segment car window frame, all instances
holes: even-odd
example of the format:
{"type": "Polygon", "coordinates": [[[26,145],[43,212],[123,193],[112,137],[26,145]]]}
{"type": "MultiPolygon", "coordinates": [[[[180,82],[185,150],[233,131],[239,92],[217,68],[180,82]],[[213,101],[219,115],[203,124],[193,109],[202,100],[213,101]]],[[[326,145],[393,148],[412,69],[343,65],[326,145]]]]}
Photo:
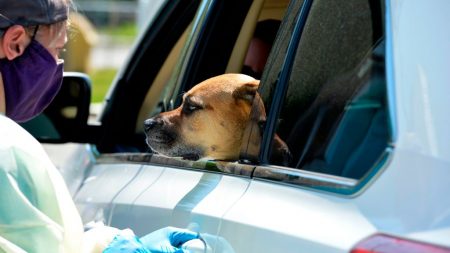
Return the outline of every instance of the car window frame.
{"type": "MultiPolygon", "coordinates": [[[[290,36],[288,50],[291,50],[290,57],[285,57],[277,83],[286,85],[282,89],[278,88],[277,95],[272,100],[267,122],[272,125],[270,131],[265,131],[263,137],[263,142],[258,163],[249,162],[244,159],[237,163],[222,163],[218,161],[203,161],[199,163],[193,163],[190,161],[182,161],[162,159],[158,155],[150,154],[128,154],[124,153],[108,154],[101,155],[100,162],[128,161],[128,162],[145,164],[149,163],[179,168],[208,171],[215,173],[222,173],[231,174],[248,177],[258,180],[282,183],[297,187],[306,187],[310,189],[346,195],[354,195],[367,185],[368,182],[378,174],[390,159],[392,150],[387,150],[377,164],[383,164],[378,168],[372,169],[369,175],[361,180],[357,180],[336,176],[278,166],[269,164],[268,159],[277,119],[283,98],[287,88],[287,82],[289,78],[295,51],[301,38],[301,32],[308,16],[308,12],[311,7],[313,0],[305,0],[295,23],[295,32],[290,36]],[[224,164],[232,164],[234,169],[225,169],[224,164]]],[[[195,44],[195,40],[202,38],[198,34],[193,43],[195,44]]],[[[190,57],[185,57],[187,61],[193,59],[190,57]]],[[[264,73],[261,81],[264,81],[265,75],[264,73]]]]}
{"type": "MultiPolygon", "coordinates": [[[[276,84],[282,87],[277,87],[274,97],[271,99],[261,143],[259,155],[256,168],[253,173],[252,178],[259,181],[264,181],[283,184],[328,193],[352,197],[358,196],[381,174],[391,161],[397,136],[396,132],[394,100],[393,74],[392,43],[392,36],[389,4],[384,1],[380,1],[384,8],[382,11],[383,18],[384,34],[386,40],[385,51],[386,55],[384,68],[385,70],[387,105],[389,139],[387,146],[373,166],[363,178],[359,179],[355,179],[299,169],[270,164],[269,159],[272,145],[272,141],[275,134],[277,122],[287,88],[293,60],[294,56],[290,57],[285,57],[276,84]]],[[[295,51],[301,38],[301,31],[305,25],[309,10],[310,10],[313,0],[305,0],[295,25],[295,31],[290,38],[287,55],[295,51]]],[[[256,163],[249,158],[248,161],[244,155],[243,160],[247,163],[256,163]]],[[[260,82],[265,82],[265,72],[260,82]]],[[[245,149],[240,152],[245,154],[245,149]]]]}
{"type": "Polygon", "coordinates": [[[311,8],[313,0],[305,0],[302,4],[302,6],[295,22],[295,27],[287,48],[286,56],[281,68],[278,79],[275,84],[270,86],[278,86],[273,95],[271,104],[269,108],[269,111],[264,129],[264,134],[261,142],[262,150],[260,153],[259,160],[261,164],[268,164],[272,146],[272,141],[275,135],[278,116],[280,113],[283,101],[287,91],[289,83],[289,79],[291,74],[293,63],[303,30],[307,21],[308,14],[311,8]]]}

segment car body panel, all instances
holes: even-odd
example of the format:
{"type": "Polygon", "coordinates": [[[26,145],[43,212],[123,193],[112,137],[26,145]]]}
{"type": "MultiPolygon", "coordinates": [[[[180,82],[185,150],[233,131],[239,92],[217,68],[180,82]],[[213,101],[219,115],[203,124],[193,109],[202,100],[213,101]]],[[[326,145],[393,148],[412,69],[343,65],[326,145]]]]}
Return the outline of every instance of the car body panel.
{"type": "Polygon", "coordinates": [[[392,9],[391,17],[392,21],[393,53],[396,102],[398,130],[399,136],[396,145],[397,149],[406,149],[416,153],[421,153],[428,156],[432,159],[441,159],[450,162],[450,132],[448,128],[450,121],[448,110],[448,96],[450,89],[448,82],[449,75],[448,68],[450,56],[450,30],[445,28],[450,8],[450,3],[446,1],[438,1],[432,4],[420,1],[394,1],[390,2],[392,9]]]}
{"type": "Polygon", "coordinates": [[[139,172],[141,165],[129,164],[124,165],[118,164],[113,165],[109,164],[107,165],[95,165],[90,174],[84,181],[82,186],[74,197],[75,202],[76,202],[84,223],[88,223],[92,221],[100,221],[105,222],[103,210],[110,207],[112,202],[116,197],[129,183],[139,172]]]}
{"type": "Polygon", "coordinates": [[[88,144],[71,143],[57,144],[43,143],[42,146],[56,167],[61,173],[65,181],[72,196],[76,194],[80,187],[83,183],[90,171],[90,167],[95,163],[95,152],[92,146],[88,144]]]}
{"type": "MultiPolygon", "coordinates": [[[[448,163],[442,161],[437,159],[429,159],[429,157],[407,151],[397,150],[394,154],[389,165],[363,194],[356,198],[357,204],[365,216],[370,217],[371,221],[378,230],[382,232],[402,235],[406,237],[411,233],[430,231],[438,229],[447,228],[450,226],[450,199],[443,197],[450,189],[450,185],[441,178],[449,178],[448,163]],[[431,185],[424,182],[436,182],[431,185]],[[431,174],[428,168],[433,168],[431,174]]],[[[449,246],[450,242],[445,243],[449,246]]]]}
{"type": "Polygon", "coordinates": [[[306,252],[347,252],[355,242],[375,232],[375,228],[360,211],[352,199],[344,198],[326,193],[314,192],[307,190],[262,182],[254,180],[245,195],[227,214],[224,219],[220,236],[229,239],[237,252],[257,252],[261,251],[272,252],[284,252],[297,251],[294,249],[302,249],[306,252]],[[233,230],[239,229],[240,237],[233,236],[233,230]],[[259,238],[257,239],[242,240],[238,238],[259,238]]]}
{"type": "Polygon", "coordinates": [[[75,200],[82,214],[85,224],[92,220],[102,221],[110,225],[121,228],[133,227],[136,234],[144,234],[153,229],[157,229],[169,223],[183,227],[193,227],[199,231],[200,227],[213,234],[218,230],[220,219],[225,213],[245,192],[249,183],[249,179],[241,177],[232,177],[215,173],[208,173],[177,168],[164,168],[160,166],[132,164],[100,164],[94,166],[91,175],[86,181],[80,192],[75,196],[75,200]],[[95,189],[104,188],[107,184],[110,191],[99,194],[95,189]],[[124,173],[119,176],[115,173],[124,173]]]}

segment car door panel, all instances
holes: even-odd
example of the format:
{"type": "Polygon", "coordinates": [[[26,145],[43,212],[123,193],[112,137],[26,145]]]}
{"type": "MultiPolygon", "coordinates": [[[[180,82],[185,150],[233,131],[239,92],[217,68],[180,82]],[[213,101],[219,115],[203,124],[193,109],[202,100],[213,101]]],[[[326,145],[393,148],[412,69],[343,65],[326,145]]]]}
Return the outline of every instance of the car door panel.
{"type": "Polygon", "coordinates": [[[78,192],[75,196],[75,201],[85,224],[94,221],[101,221],[108,225],[122,229],[131,228],[139,236],[169,225],[186,228],[199,232],[207,237],[208,247],[216,252],[230,252],[232,245],[225,239],[216,236],[221,227],[222,218],[245,194],[252,179],[245,176],[234,176],[197,170],[128,163],[111,164],[107,163],[99,163],[92,167],[91,172],[78,192]]]}
{"type": "Polygon", "coordinates": [[[236,252],[348,252],[355,242],[361,240],[363,235],[370,235],[376,231],[375,227],[368,221],[357,207],[353,204],[352,199],[347,199],[330,194],[317,192],[276,184],[253,180],[245,194],[227,213],[224,217],[219,236],[227,239],[236,252]],[[341,233],[342,237],[336,235],[341,233]]]}
{"type": "Polygon", "coordinates": [[[91,167],[95,162],[95,157],[91,145],[87,144],[70,143],[60,144],[43,143],[42,146],[56,167],[62,175],[65,181],[71,195],[74,196],[83,183],[89,171],[87,169],[91,167]]]}
{"type": "Polygon", "coordinates": [[[83,221],[86,224],[92,221],[99,221],[106,222],[108,210],[111,208],[111,203],[114,199],[129,183],[139,173],[141,166],[134,164],[98,164],[92,167],[91,172],[84,182],[80,189],[74,197],[74,199],[83,221]]]}

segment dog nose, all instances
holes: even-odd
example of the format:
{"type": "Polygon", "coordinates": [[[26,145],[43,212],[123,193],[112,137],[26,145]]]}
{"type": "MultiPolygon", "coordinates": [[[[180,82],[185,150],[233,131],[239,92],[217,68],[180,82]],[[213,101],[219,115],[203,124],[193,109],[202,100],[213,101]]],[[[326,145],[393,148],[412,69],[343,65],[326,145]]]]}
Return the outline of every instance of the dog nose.
{"type": "Polygon", "coordinates": [[[159,118],[151,118],[144,121],[144,130],[147,132],[155,127],[155,126],[162,125],[162,120],[159,118]]]}

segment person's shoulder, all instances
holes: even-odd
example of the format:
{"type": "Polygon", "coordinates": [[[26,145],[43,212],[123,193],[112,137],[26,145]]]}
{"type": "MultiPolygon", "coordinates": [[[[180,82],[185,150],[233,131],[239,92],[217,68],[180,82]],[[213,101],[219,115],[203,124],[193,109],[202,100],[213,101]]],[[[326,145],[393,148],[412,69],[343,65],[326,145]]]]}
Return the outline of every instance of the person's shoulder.
{"type": "Polygon", "coordinates": [[[40,143],[29,133],[19,125],[15,122],[7,117],[0,114],[0,151],[4,151],[12,148],[19,149],[31,153],[38,153],[37,155],[41,156],[44,151],[40,143]]]}
{"type": "Polygon", "coordinates": [[[16,142],[20,141],[24,139],[30,139],[36,141],[30,134],[19,125],[15,122],[7,117],[0,114],[0,138],[4,144],[10,142],[16,142]]]}

